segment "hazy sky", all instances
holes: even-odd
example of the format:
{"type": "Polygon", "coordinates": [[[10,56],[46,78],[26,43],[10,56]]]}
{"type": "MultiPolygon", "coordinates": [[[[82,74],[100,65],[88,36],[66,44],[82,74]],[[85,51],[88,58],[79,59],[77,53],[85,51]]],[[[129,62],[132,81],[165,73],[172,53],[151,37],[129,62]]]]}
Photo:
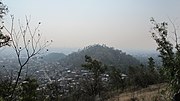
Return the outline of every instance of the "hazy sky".
{"type": "MultiPolygon", "coordinates": [[[[74,47],[79,47],[81,48],[88,45],[98,44],[104,44],[115,47],[121,49],[143,49],[150,50],[155,49],[156,45],[149,32],[151,26],[149,21],[152,16],[159,21],[167,21],[167,16],[173,19],[180,18],[180,12],[179,14],[180,6],[180,0],[4,0],[3,2],[8,6],[10,11],[9,14],[13,14],[16,19],[24,20],[26,14],[27,16],[31,15],[32,23],[40,21],[42,22],[42,26],[40,28],[41,32],[45,35],[47,39],[53,39],[54,41],[52,47],[62,47],[60,48],[67,47],[65,48],[74,47]]],[[[32,25],[33,27],[36,25],[32,25]]]]}

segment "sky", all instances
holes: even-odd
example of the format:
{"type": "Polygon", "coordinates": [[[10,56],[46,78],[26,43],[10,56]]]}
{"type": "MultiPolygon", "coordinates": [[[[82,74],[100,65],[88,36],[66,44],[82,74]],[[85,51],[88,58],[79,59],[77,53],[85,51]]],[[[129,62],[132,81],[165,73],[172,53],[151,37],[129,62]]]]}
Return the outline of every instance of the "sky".
{"type": "MultiPolygon", "coordinates": [[[[32,27],[35,27],[38,22],[42,22],[40,29],[44,36],[48,39],[52,39],[53,43],[50,47],[57,48],[81,48],[89,45],[98,44],[103,44],[120,49],[148,50],[155,50],[157,46],[156,45],[155,41],[151,38],[151,34],[149,32],[151,27],[150,18],[153,17],[159,22],[168,20],[168,17],[178,22],[180,17],[180,12],[179,14],[180,6],[180,0],[4,0],[3,2],[8,6],[9,10],[9,15],[14,15],[16,19],[25,20],[25,16],[31,16],[32,27]]],[[[8,21],[8,15],[4,18],[8,21]]]]}

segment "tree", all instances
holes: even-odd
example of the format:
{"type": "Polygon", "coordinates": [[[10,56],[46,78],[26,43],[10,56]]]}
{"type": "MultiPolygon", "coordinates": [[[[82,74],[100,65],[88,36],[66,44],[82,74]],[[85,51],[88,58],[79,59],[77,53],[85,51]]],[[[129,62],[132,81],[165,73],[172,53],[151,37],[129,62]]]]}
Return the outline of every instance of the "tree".
{"type": "Polygon", "coordinates": [[[33,57],[38,54],[48,46],[49,46],[52,41],[53,40],[49,41],[42,42],[42,38],[39,29],[39,27],[41,23],[40,21],[37,26],[33,31],[30,26],[30,21],[26,16],[26,24],[25,26],[21,25],[20,19],[19,22],[19,29],[14,29],[16,28],[14,22],[14,17],[12,14],[11,17],[12,21],[10,31],[3,23],[3,29],[9,34],[11,41],[11,45],[13,48],[16,54],[18,63],[19,63],[19,68],[18,73],[12,93],[11,97],[13,97],[15,90],[18,84],[19,79],[21,75],[22,70],[30,60],[33,57]]]}
{"type": "MultiPolygon", "coordinates": [[[[0,26],[0,47],[2,47],[8,45],[9,47],[10,43],[9,45],[10,40],[10,37],[8,35],[4,35],[2,31],[3,27],[4,26],[0,26]]],[[[6,14],[7,14],[8,10],[7,6],[2,3],[2,1],[0,1],[0,19],[1,21],[6,14]]],[[[3,21],[2,22],[3,24],[3,21]]]]}
{"type": "MultiPolygon", "coordinates": [[[[5,101],[8,101],[9,100],[9,96],[11,94],[12,90],[13,87],[12,87],[12,82],[9,79],[1,80],[1,82],[0,82],[0,97],[3,99],[2,101],[6,100],[5,101]]],[[[1,78],[2,79],[2,78],[1,78]]],[[[1,101],[1,100],[0,100],[1,101]]]]}
{"type": "Polygon", "coordinates": [[[37,90],[36,89],[38,88],[39,84],[38,84],[36,79],[34,79],[27,77],[29,78],[27,78],[23,81],[22,82],[20,85],[21,90],[20,88],[20,90],[21,94],[20,92],[20,97],[21,101],[36,101],[37,99],[37,90]]]}
{"type": "Polygon", "coordinates": [[[8,7],[4,4],[2,3],[4,2],[0,1],[0,16],[1,20],[4,16],[5,15],[6,15],[8,11],[8,7]]]}
{"type": "Polygon", "coordinates": [[[116,88],[117,91],[121,88],[123,92],[125,85],[125,79],[126,78],[122,77],[122,73],[120,69],[119,68],[111,67],[110,74],[109,72],[110,79],[110,83],[112,86],[112,88],[116,88]]]}
{"type": "Polygon", "coordinates": [[[48,99],[51,101],[59,101],[62,94],[63,96],[64,92],[62,86],[56,81],[54,82],[53,82],[49,84],[47,84],[46,89],[48,91],[46,91],[48,95],[48,99]]]}
{"type": "Polygon", "coordinates": [[[83,67],[89,71],[91,74],[92,72],[92,78],[90,78],[90,82],[88,82],[88,86],[87,84],[85,89],[87,94],[88,92],[88,95],[95,97],[98,95],[100,96],[100,94],[102,91],[103,87],[102,83],[102,79],[101,78],[103,73],[105,73],[106,67],[105,65],[104,65],[100,62],[96,60],[91,58],[91,57],[86,55],[85,58],[85,60],[86,64],[83,64],[82,67],[83,67]]]}
{"type": "Polygon", "coordinates": [[[173,22],[170,19],[170,23],[171,23],[173,27],[174,41],[175,44],[173,44],[173,42],[168,39],[168,34],[169,36],[168,29],[168,24],[167,22],[157,23],[152,17],[151,21],[153,25],[151,32],[153,38],[156,42],[158,46],[157,49],[160,53],[160,56],[162,60],[162,63],[164,74],[167,78],[168,79],[168,83],[171,89],[171,95],[175,95],[174,94],[179,92],[180,90],[180,45],[178,40],[177,29],[173,22]]]}
{"type": "MultiPolygon", "coordinates": [[[[42,40],[42,36],[39,30],[39,26],[41,25],[41,22],[38,22],[37,28],[33,29],[30,27],[30,18],[29,20],[26,16],[25,23],[27,24],[23,25],[20,20],[18,20],[18,24],[15,24],[13,15],[11,15],[11,25],[10,29],[5,25],[3,21],[1,22],[0,29],[0,47],[6,46],[7,45],[11,46],[14,50],[17,57],[17,61],[19,64],[19,68],[15,82],[16,83],[10,83],[11,85],[9,86],[13,86],[10,94],[8,95],[11,97],[10,100],[15,100],[13,99],[17,96],[14,96],[17,89],[16,89],[18,85],[22,70],[27,64],[30,60],[31,58],[38,54],[48,46],[49,46],[52,41],[52,40],[50,41],[42,40]],[[16,26],[17,25],[19,26],[16,26]],[[5,35],[6,34],[8,35],[5,35]]],[[[0,1],[0,17],[1,21],[3,18],[5,14],[6,15],[8,11],[8,7],[1,2],[3,1],[0,1]]],[[[31,80],[27,82],[35,82],[31,80]]],[[[27,81],[26,78],[25,81],[27,81]]],[[[23,84],[22,86],[24,87],[23,84]]]]}
{"type": "Polygon", "coordinates": [[[153,58],[151,57],[149,58],[148,59],[148,68],[149,68],[153,71],[155,67],[155,63],[153,58]]]}
{"type": "Polygon", "coordinates": [[[156,67],[155,68],[155,63],[153,58],[151,56],[149,59],[148,57],[148,62],[147,67],[148,69],[146,73],[148,78],[148,85],[155,84],[161,81],[159,81],[160,76],[156,67]]]}
{"type": "Polygon", "coordinates": [[[145,78],[146,75],[144,67],[135,66],[137,67],[130,66],[128,69],[128,73],[129,85],[133,87],[133,91],[137,90],[136,89],[136,88],[141,87],[147,87],[147,78],[145,78]]]}
{"type": "Polygon", "coordinates": [[[6,46],[6,45],[10,46],[10,42],[9,44],[10,40],[10,37],[7,35],[3,35],[2,31],[0,29],[0,47],[6,46]]]}
{"type": "MultiPolygon", "coordinates": [[[[14,17],[15,16],[11,15],[11,21],[12,19],[11,27],[9,30],[2,22],[2,25],[1,30],[2,30],[10,35],[5,37],[3,42],[7,42],[8,43],[3,43],[2,45],[6,44],[7,46],[9,43],[10,38],[11,40],[11,45],[13,48],[16,54],[18,63],[19,63],[19,68],[18,73],[12,93],[11,97],[13,97],[15,90],[18,84],[19,78],[20,78],[22,69],[23,69],[30,60],[33,57],[38,54],[48,46],[49,46],[52,41],[48,41],[42,42],[42,38],[39,29],[39,25],[40,27],[41,22],[39,22],[37,27],[33,30],[31,29],[30,25],[30,21],[26,16],[26,24],[25,26],[21,25],[20,19],[19,21],[19,29],[14,29],[18,27],[15,27],[14,21],[14,17]],[[25,55],[25,59],[24,57],[25,55]]],[[[3,38],[5,36],[3,35],[0,32],[0,34],[3,38]]],[[[1,32],[3,31],[0,31],[1,32]]]]}

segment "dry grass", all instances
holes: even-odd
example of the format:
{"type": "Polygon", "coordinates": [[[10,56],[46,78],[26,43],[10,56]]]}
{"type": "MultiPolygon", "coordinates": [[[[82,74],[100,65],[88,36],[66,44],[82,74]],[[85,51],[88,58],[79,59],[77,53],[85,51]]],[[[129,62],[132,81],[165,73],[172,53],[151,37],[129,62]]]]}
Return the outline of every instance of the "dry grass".
{"type": "Polygon", "coordinates": [[[153,85],[143,89],[135,91],[136,92],[126,92],[112,98],[106,101],[166,101],[165,99],[160,92],[163,90],[165,90],[166,86],[165,84],[160,84],[156,85],[153,85]],[[136,100],[132,100],[133,97],[133,95],[136,100]]]}

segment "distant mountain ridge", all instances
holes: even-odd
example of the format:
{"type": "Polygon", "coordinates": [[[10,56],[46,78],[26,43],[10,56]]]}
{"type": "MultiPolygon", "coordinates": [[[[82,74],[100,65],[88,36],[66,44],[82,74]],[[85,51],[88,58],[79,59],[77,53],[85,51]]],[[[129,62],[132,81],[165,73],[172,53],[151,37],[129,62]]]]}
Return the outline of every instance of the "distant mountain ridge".
{"type": "Polygon", "coordinates": [[[83,50],[79,50],[78,52],[74,52],[68,55],[64,58],[60,60],[60,63],[64,65],[65,66],[77,67],[81,67],[82,66],[80,65],[85,63],[85,55],[91,56],[91,57],[100,61],[104,64],[117,67],[119,68],[123,68],[134,65],[139,65],[140,63],[137,59],[130,55],[126,54],[127,53],[120,51],[122,50],[115,49],[112,47],[107,47],[106,45],[102,45],[96,44],[97,45],[92,45],[84,48],[83,50]]]}

